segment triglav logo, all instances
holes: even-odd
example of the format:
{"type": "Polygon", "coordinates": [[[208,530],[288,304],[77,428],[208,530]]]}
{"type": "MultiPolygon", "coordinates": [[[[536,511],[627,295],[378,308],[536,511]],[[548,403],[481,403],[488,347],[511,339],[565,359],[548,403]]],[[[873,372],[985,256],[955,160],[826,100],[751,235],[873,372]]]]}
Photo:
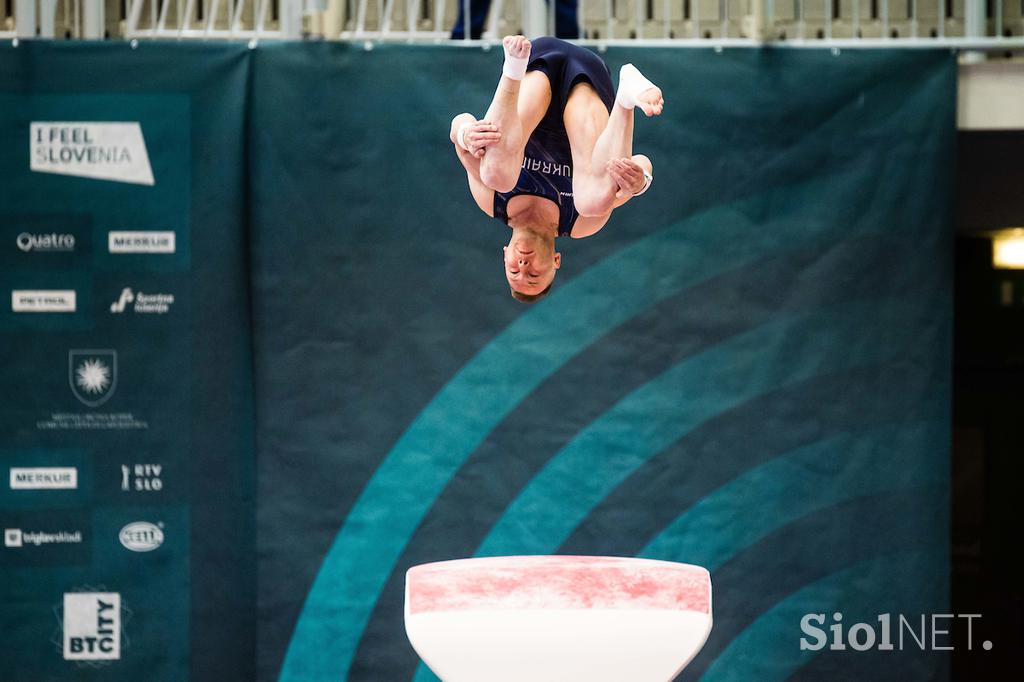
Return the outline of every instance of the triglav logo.
{"type": "Polygon", "coordinates": [[[42,234],[35,234],[24,232],[16,236],[16,244],[19,249],[24,252],[36,251],[41,252],[67,252],[74,251],[76,243],[75,236],[71,234],[60,234],[56,233],[42,234]]]}
{"type": "Polygon", "coordinates": [[[69,350],[69,380],[72,391],[77,399],[89,407],[96,407],[106,402],[114,393],[117,383],[117,355],[115,350],[69,350]]]}
{"type": "Polygon", "coordinates": [[[63,313],[76,311],[76,291],[72,290],[13,290],[11,297],[12,311],[18,313],[44,313],[59,312],[63,313]]]}
{"type": "Polygon", "coordinates": [[[123,527],[119,534],[119,540],[125,548],[135,552],[148,552],[156,549],[164,543],[163,523],[155,524],[140,521],[131,523],[123,527]]]}
{"type": "Polygon", "coordinates": [[[35,172],[49,173],[144,185],[155,184],[140,124],[136,122],[32,122],[30,126],[30,169],[35,172]]]}
{"type": "Polygon", "coordinates": [[[42,545],[59,544],[82,544],[82,531],[57,531],[53,532],[37,531],[25,531],[21,529],[5,529],[5,547],[21,547],[28,544],[37,547],[42,545]]]}
{"type": "Polygon", "coordinates": [[[122,607],[120,594],[115,592],[88,591],[64,593],[62,604],[54,607],[60,629],[55,635],[53,641],[62,653],[65,660],[82,661],[89,665],[107,665],[99,662],[121,659],[122,646],[127,647],[128,642],[123,632],[123,627],[132,617],[131,611],[122,607]]]}
{"type": "Polygon", "coordinates": [[[9,485],[12,490],[77,489],[77,467],[55,467],[23,468],[11,467],[9,473],[9,485]]]}
{"type": "Polygon", "coordinates": [[[174,295],[161,293],[150,294],[140,291],[136,293],[131,288],[125,287],[117,298],[110,306],[111,313],[117,314],[124,313],[129,304],[134,304],[130,309],[137,314],[164,314],[168,313],[175,300],[174,295]]]}
{"type": "Polygon", "coordinates": [[[125,464],[121,465],[121,490],[127,492],[159,492],[162,488],[162,464],[137,463],[130,465],[125,464]]]}
{"type": "Polygon", "coordinates": [[[108,251],[112,254],[173,254],[176,250],[176,236],[174,231],[109,231],[108,236],[108,251]]]}

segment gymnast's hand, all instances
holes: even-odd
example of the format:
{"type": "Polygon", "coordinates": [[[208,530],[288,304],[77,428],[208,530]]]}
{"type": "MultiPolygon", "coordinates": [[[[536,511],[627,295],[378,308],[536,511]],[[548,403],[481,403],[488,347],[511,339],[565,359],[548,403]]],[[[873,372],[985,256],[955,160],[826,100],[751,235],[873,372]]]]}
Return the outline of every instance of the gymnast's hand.
{"type": "Polygon", "coordinates": [[[611,177],[615,180],[619,188],[616,194],[616,198],[630,197],[644,188],[645,182],[642,167],[632,159],[626,157],[618,159],[612,159],[607,162],[606,169],[611,177]]]}
{"type": "Polygon", "coordinates": [[[483,157],[485,153],[486,147],[499,143],[501,138],[501,133],[497,125],[491,121],[483,120],[479,120],[474,122],[468,126],[464,136],[464,139],[472,155],[477,158],[483,157]]]}

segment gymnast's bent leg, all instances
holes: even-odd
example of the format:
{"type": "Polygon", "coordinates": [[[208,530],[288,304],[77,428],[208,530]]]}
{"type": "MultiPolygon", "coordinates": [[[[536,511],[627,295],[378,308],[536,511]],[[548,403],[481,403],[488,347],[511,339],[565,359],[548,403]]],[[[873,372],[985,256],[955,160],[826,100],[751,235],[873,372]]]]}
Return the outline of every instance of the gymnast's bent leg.
{"type": "Polygon", "coordinates": [[[551,98],[551,87],[546,75],[539,71],[526,72],[531,46],[529,41],[523,36],[506,36],[503,41],[506,57],[504,68],[492,102],[484,118],[498,126],[502,139],[496,144],[488,146],[480,164],[481,180],[490,188],[500,192],[512,191],[517,183],[523,161],[526,143],[548,108],[551,98]]]}
{"type": "Polygon", "coordinates": [[[610,160],[632,157],[632,141],[634,118],[634,107],[639,106],[649,116],[661,115],[664,104],[661,90],[648,81],[631,65],[626,65],[620,72],[619,90],[610,114],[595,89],[587,82],[578,82],[569,95],[563,117],[573,156],[573,181],[574,199],[577,210],[582,216],[602,216],[608,214],[614,206],[618,184],[605,169],[610,160]]]}

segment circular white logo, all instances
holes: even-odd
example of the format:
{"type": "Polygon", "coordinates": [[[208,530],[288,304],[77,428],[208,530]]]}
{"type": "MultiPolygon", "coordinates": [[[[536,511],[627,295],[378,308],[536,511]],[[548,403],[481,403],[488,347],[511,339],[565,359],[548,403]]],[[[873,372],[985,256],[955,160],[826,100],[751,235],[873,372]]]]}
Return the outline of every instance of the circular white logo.
{"type": "Polygon", "coordinates": [[[147,522],[140,521],[127,524],[120,531],[119,538],[122,545],[129,550],[137,552],[146,552],[154,550],[162,545],[164,540],[164,535],[161,524],[157,525],[147,522]]]}

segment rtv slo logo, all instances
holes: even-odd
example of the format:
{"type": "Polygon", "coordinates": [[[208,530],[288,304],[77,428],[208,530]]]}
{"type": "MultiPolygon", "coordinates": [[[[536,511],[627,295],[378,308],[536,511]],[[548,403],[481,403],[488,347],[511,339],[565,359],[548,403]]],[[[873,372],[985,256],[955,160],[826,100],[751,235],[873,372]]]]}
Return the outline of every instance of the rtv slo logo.
{"type": "Polygon", "coordinates": [[[150,463],[137,463],[130,465],[125,464],[121,465],[121,490],[125,492],[159,492],[163,486],[161,477],[162,473],[162,465],[150,463]]]}

